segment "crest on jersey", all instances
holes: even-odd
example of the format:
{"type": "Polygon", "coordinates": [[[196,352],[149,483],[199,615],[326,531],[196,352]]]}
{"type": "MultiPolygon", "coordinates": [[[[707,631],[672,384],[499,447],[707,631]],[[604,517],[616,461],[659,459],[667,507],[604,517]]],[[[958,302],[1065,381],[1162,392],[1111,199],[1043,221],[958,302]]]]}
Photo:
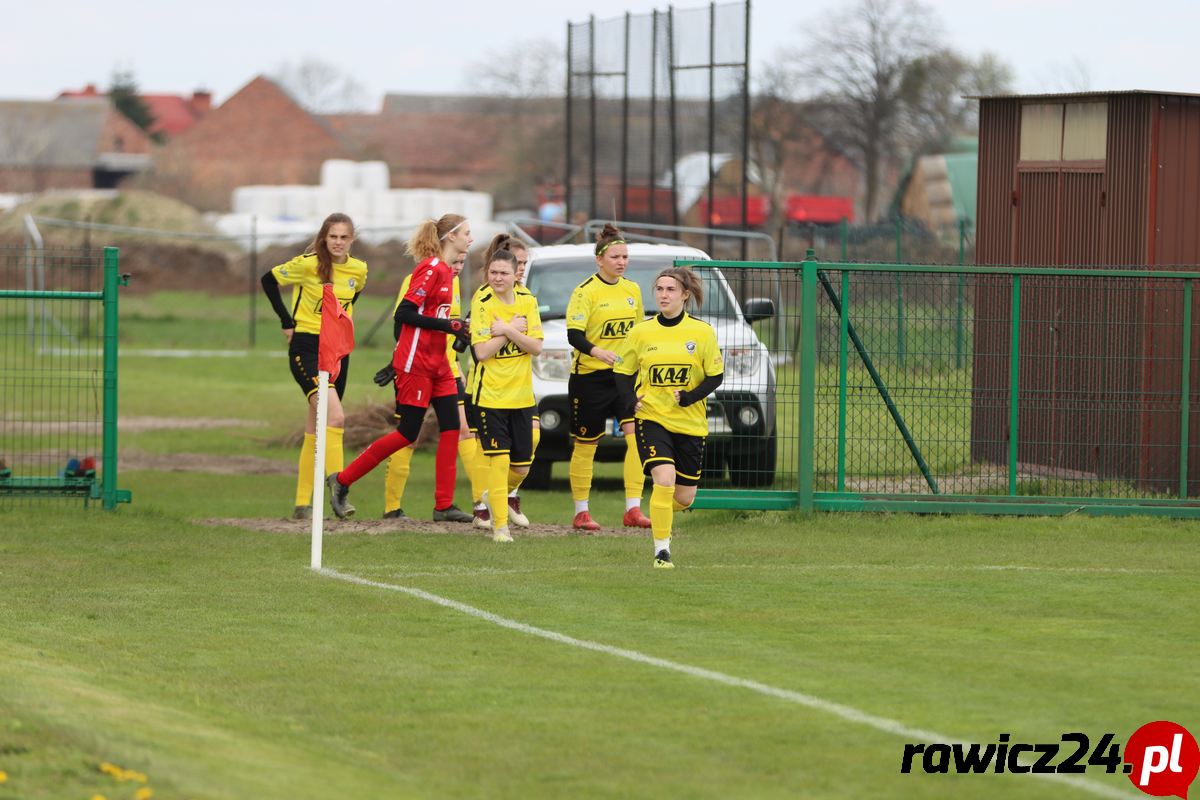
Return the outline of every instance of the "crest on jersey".
{"type": "Polygon", "coordinates": [[[583,314],[576,314],[571,317],[572,321],[581,321],[585,318],[583,314]]]}
{"type": "Polygon", "coordinates": [[[634,299],[631,297],[627,297],[626,299],[629,306],[634,307],[635,303],[634,299]]]}
{"type": "Polygon", "coordinates": [[[354,288],[356,284],[356,282],[354,278],[350,278],[349,280],[348,278],[348,285],[350,288],[354,288]]]}
{"type": "Polygon", "coordinates": [[[694,354],[696,347],[696,343],[693,341],[689,341],[685,343],[685,347],[689,354],[694,354]]]}
{"type": "Polygon", "coordinates": [[[280,269],[280,274],[285,277],[289,275],[289,273],[286,267],[280,269]]]}

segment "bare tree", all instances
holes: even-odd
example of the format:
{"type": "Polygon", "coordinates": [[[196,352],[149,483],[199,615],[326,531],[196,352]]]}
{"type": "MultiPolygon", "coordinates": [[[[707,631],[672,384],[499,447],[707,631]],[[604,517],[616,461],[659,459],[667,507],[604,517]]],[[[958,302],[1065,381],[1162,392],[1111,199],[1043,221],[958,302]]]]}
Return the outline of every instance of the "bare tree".
{"type": "Polygon", "coordinates": [[[497,142],[503,155],[505,173],[494,188],[497,207],[522,207],[532,204],[538,184],[554,184],[562,181],[565,161],[565,54],[561,48],[547,40],[535,39],[517,43],[514,48],[490,52],[469,67],[466,89],[471,95],[480,95],[499,100],[502,111],[497,117],[497,142]]]}
{"type": "Polygon", "coordinates": [[[355,112],[368,110],[369,102],[367,91],[359,81],[331,63],[310,56],[297,63],[285,63],[276,68],[272,77],[293,99],[309,112],[321,114],[355,112]]]}
{"type": "Polygon", "coordinates": [[[914,61],[934,55],[939,27],[931,11],[914,0],[862,0],[818,25],[799,74],[808,89],[823,132],[862,161],[866,191],[865,210],[868,220],[878,216],[881,188],[888,170],[899,165],[899,142],[906,105],[905,80],[914,61]]]}
{"type": "Polygon", "coordinates": [[[565,54],[562,48],[548,39],[535,39],[516,43],[514,48],[488,52],[483,58],[472,63],[468,70],[468,82],[464,89],[471,94],[482,94],[512,98],[561,97],[565,95],[565,54]]]}
{"type": "Polygon", "coordinates": [[[975,61],[950,49],[942,49],[911,62],[905,74],[901,96],[904,102],[899,128],[900,136],[897,143],[901,151],[915,153],[932,152],[945,148],[954,136],[978,133],[978,103],[965,97],[1011,92],[1013,80],[1012,69],[993,54],[986,53],[975,61]]]}

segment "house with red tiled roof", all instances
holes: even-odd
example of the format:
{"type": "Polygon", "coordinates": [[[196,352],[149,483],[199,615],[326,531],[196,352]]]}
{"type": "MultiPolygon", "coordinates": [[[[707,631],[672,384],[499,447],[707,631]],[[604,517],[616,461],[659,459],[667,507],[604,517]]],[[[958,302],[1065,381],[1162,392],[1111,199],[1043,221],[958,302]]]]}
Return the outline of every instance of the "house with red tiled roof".
{"type": "Polygon", "coordinates": [[[513,172],[527,170],[520,145],[523,141],[530,150],[548,135],[557,142],[562,136],[561,127],[554,128],[561,118],[563,105],[561,98],[516,99],[491,96],[456,96],[409,94],[388,94],[379,114],[342,114],[323,117],[347,145],[358,151],[360,159],[385,161],[390,167],[393,188],[468,189],[496,194],[513,181],[513,172]]]}
{"type": "Polygon", "coordinates": [[[205,210],[228,210],[233,189],[245,185],[317,184],[323,161],[335,158],[358,158],[357,148],[344,142],[325,119],[310,114],[269,78],[258,76],[190,127],[168,141],[156,154],[154,174],[145,181],[145,187],[177,198],[205,210]]]}
{"type": "MultiPolygon", "coordinates": [[[[198,121],[212,109],[212,94],[204,90],[197,90],[189,97],[173,94],[161,94],[141,93],[137,96],[145,105],[154,121],[147,131],[150,135],[164,140],[182,133],[198,121]]],[[[108,96],[104,93],[100,92],[94,84],[87,84],[83,90],[70,90],[61,92],[58,99],[103,98],[108,96]]]]}
{"type": "Polygon", "coordinates": [[[0,101],[0,192],[25,193],[56,189],[113,188],[152,167],[152,144],[147,134],[101,98],[68,101],[0,101]]]}

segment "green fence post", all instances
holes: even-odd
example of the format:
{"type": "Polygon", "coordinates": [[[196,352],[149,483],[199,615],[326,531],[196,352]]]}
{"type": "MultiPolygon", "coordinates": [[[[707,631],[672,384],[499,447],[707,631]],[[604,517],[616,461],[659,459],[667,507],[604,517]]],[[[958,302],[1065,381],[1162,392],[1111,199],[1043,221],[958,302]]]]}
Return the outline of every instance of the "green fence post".
{"type": "Polygon", "coordinates": [[[817,266],[814,250],[809,249],[802,264],[801,339],[799,366],[800,376],[800,410],[799,428],[798,509],[806,513],[813,511],[814,490],[815,388],[816,346],[816,322],[817,266]]]}
{"type": "MultiPolygon", "coordinates": [[[[897,310],[896,315],[896,348],[900,366],[904,368],[906,360],[906,350],[905,331],[903,286],[901,273],[897,272],[895,277],[897,310]]],[[[896,225],[896,241],[895,264],[903,263],[903,247],[902,242],[903,222],[901,217],[897,216],[895,221],[896,225]]]]}
{"type": "Polygon", "coordinates": [[[1182,353],[1181,386],[1180,453],[1180,467],[1179,490],[1181,499],[1186,499],[1188,495],[1188,464],[1190,409],[1190,369],[1192,337],[1192,311],[1193,283],[1191,278],[1184,280],[1182,353]]]}
{"type": "Polygon", "coordinates": [[[114,510],[117,504],[117,410],[118,388],[118,290],[120,279],[118,273],[119,249],[107,246],[104,250],[104,274],[103,295],[104,317],[103,372],[103,469],[101,494],[104,510],[114,510]]]}
{"type": "Polygon", "coordinates": [[[839,348],[839,388],[837,462],[837,492],[845,492],[845,483],[846,432],[847,412],[848,352],[849,304],[850,278],[848,270],[843,269],[841,276],[841,296],[839,348]]]}
{"type": "MultiPolygon", "coordinates": [[[[964,289],[964,275],[960,272],[957,276],[955,342],[956,368],[961,369],[963,357],[964,289]]],[[[965,265],[965,256],[966,218],[959,218],[959,242],[958,263],[960,267],[965,265]]]]}
{"type": "Polygon", "coordinates": [[[1018,413],[1019,363],[1018,358],[1020,311],[1020,275],[1013,275],[1012,280],[1010,321],[1011,328],[1010,347],[1009,437],[1008,480],[1009,496],[1015,496],[1017,487],[1018,427],[1018,413]]]}

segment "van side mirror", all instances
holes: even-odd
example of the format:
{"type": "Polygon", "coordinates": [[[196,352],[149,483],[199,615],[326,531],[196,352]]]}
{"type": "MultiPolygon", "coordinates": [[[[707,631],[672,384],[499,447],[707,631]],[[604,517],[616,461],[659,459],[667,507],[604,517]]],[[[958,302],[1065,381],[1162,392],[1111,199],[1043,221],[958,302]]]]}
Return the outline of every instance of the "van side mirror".
{"type": "Polygon", "coordinates": [[[776,313],[773,301],[767,298],[751,298],[746,301],[743,307],[743,315],[747,322],[751,323],[773,317],[776,313]]]}

